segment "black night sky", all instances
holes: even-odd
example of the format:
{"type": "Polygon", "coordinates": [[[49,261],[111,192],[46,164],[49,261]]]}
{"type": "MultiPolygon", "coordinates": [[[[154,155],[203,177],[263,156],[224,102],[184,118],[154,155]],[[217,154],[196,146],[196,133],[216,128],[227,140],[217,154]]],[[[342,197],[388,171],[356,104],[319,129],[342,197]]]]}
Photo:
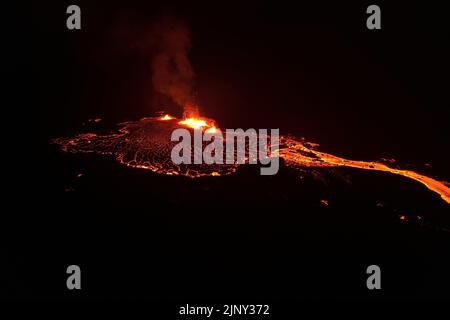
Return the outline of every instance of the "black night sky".
{"type": "Polygon", "coordinates": [[[246,168],[239,175],[221,178],[189,179],[167,177],[123,167],[108,158],[68,155],[49,144],[50,139],[82,132],[87,119],[101,118],[105,126],[149,116],[163,108],[180,117],[182,109],[153,90],[151,79],[152,36],[148,29],[161,15],[170,15],[189,24],[192,40],[190,59],[196,74],[194,85],[202,114],[218,121],[222,128],[279,128],[282,134],[290,133],[320,144],[321,150],[351,159],[372,160],[391,157],[404,166],[450,182],[447,112],[448,107],[449,27],[444,8],[426,1],[378,3],[382,13],[382,30],[367,30],[365,9],[373,2],[275,1],[179,1],[76,1],[82,12],[82,30],[66,30],[67,1],[44,1],[31,5],[30,51],[18,55],[19,63],[11,75],[32,89],[17,88],[20,104],[17,108],[27,125],[18,135],[19,152],[25,152],[11,187],[17,210],[12,219],[13,233],[6,245],[8,278],[5,295],[17,298],[140,298],[188,302],[207,297],[220,304],[225,299],[360,298],[364,299],[448,297],[450,283],[448,249],[450,242],[450,207],[422,186],[391,175],[341,169],[342,180],[330,178],[325,187],[310,178],[301,183],[281,169],[279,176],[265,179],[255,175],[256,170],[246,168]],[[81,266],[85,287],[78,293],[65,289],[65,267],[75,262],[81,266]],[[365,266],[378,262],[384,271],[382,292],[367,292],[365,266]],[[37,269],[43,276],[30,279],[26,269],[38,259],[41,263],[37,269]],[[315,204],[324,197],[331,201],[328,209],[315,204]],[[409,223],[398,221],[398,215],[407,215],[409,223]],[[75,177],[80,171],[85,176],[80,183],[75,177]],[[351,186],[342,182],[350,176],[351,186]],[[420,215],[426,222],[413,220],[420,215]]]}

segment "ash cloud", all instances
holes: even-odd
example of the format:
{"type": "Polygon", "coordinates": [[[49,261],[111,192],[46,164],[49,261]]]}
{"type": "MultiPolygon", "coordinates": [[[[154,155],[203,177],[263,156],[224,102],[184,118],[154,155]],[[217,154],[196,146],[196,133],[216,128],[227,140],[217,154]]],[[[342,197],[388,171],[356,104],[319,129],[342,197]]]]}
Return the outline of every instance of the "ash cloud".
{"type": "Polygon", "coordinates": [[[191,48],[191,41],[190,32],[188,26],[183,22],[170,17],[164,17],[157,22],[154,26],[154,34],[156,42],[156,51],[152,61],[152,82],[155,90],[162,94],[169,96],[176,103],[184,108],[184,117],[198,116],[198,109],[193,100],[193,83],[195,74],[190,62],[188,55],[191,48]]]}

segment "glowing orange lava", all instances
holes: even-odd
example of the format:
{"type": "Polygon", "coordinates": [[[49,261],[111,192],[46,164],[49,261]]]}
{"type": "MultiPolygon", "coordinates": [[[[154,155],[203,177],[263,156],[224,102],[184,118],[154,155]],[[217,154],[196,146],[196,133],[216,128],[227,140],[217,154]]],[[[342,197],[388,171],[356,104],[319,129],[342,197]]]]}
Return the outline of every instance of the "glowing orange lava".
{"type": "MultiPolygon", "coordinates": [[[[118,133],[107,135],[100,135],[93,133],[85,133],[69,138],[60,138],[52,141],[60,145],[62,150],[69,152],[94,152],[104,154],[114,154],[118,161],[132,167],[147,169],[169,175],[182,174],[189,177],[198,177],[207,175],[218,176],[229,174],[235,172],[238,165],[199,165],[195,167],[181,167],[173,164],[170,159],[170,132],[179,125],[195,129],[201,129],[209,133],[221,132],[214,120],[201,117],[188,117],[179,121],[174,117],[167,115],[156,118],[144,118],[140,121],[125,123],[118,133]],[[157,126],[155,120],[162,120],[165,124],[159,123],[157,126]],[[177,120],[171,122],[166,120],[177,120]]],[[[398,175],[417,181],[436,193],[446,202],[450,205],[450,184],[421,174],[411,170],[392,168],[383,163],[374,161],[360,161],[347,159],[323,152],[317,150],[318,145],[290,136],[280,136],[280,143],[278,153],[288,167],[302,170],[306,167],[349,167],[367,170],[387,172],[398,175]]],[[[323,201],[324,206],[329,203],[323,201]]]]}
{"type": "Polygon", "coordinates": [[[210,133],[216,133],[220,131],[220,129],[219,129],[214,126],[211,127],[206,130],[205,131],[205,132],[210,133]]]}
{"type": "Polygon", "coordinates": [[[285,147],[280,147],[280,157],[284,159],[288,165],[295,167],[305,166],[316,167],[323,167],[327,166],[340,167],[349,167],[367,170],[390,172],[390,173],[403,176],[419,182],[424,185],[429,189],[440,195],[443,200],[450,204],[450,189],[448,186],[448,182],[435,180],[435,179],[420,174],[414,171],[391,168],[384,164],[377,162],[371,162],[352,160],[341,158],[337,156],[314,150],[317,145],[297,140],[290,137],[282,137],[282,143],[285,147]]]}
{"type": "Polygon", "coordinates": [[[210,124],[208,124],[206,120],[199,118],[188,118],[179,122],[179,124],[181,124],[190,127],[194,129],[208,128],[212,128],[215,127],[210,124]]]}
{"type": "Polygon", "coordinates": [[[172,120],[176,118],[171,116],[167,114],[165,115],[164,116],[159,119],[161,120],[172,120]]]}

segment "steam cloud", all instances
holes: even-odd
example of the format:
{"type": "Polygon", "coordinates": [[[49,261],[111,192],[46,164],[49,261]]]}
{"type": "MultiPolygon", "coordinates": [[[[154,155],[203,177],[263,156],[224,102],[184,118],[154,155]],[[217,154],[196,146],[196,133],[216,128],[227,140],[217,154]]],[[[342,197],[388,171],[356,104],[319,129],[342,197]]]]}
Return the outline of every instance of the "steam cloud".
{"type": "Polygon", "coordinates": [[[198,109],[193,100],[193,89],[192,87],[195,75],[189,60],[188,55],[191,45],[190,33],[186,24],[171,18],[165,17],[158,22],[155,26],[157,46],[157,51],[152,61],[152,71],[153,69],[152,82],[155,90],[172,98],[174,102],[183,107],[184,113],[184,117],[193,117],[198,116],[198,109]]]}

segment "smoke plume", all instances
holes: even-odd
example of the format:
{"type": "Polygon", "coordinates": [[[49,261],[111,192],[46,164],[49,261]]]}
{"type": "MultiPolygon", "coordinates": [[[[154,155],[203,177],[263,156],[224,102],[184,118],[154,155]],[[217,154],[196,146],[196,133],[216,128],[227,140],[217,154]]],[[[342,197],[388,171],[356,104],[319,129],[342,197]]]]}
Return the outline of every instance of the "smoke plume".
{"type": "Polygon", "coordinates": [[[156,91],[172,98],[174,102],[183,107],[184,113],[184,117],[193,117],[198,116],[198,109],[193,100],[193,83],[195,74],[189,60],[188,55],[191,45],[190,33],[186,24],[171,18],[165,17],[158,22],[155,26],[157,46],[157,50],[152,62],[152,82],[156,91]]]}

